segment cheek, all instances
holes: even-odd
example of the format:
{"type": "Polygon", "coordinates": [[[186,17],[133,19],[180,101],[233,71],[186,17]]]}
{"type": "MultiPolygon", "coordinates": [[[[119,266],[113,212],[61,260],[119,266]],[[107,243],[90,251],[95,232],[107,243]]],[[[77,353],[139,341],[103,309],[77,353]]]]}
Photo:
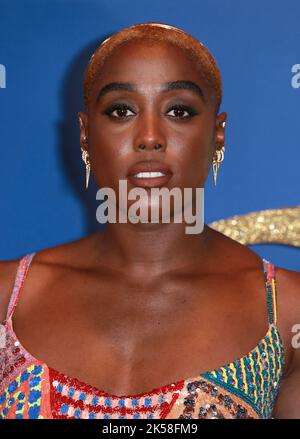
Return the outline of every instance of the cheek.
{"type": "Polygon", "coordinates": [[[167,155],[170,159],[169,162],[176,164],[178,178],[184,187],[203,187],[210,169],[212,157],[214,133],[213,128],[207,121],[203,120],[203,124],[202,122],[194,126],[190,126],[190,129],[181,132],[177,132],[175,136],[170,133],[170,145],[172,145],[168,150],[167,155]]]}
{"type": "Polygon", "coordinates": [[[123,176],[127,163],[127,159],[132,149],[132,138],[128,130],[124,130],[124,127],[115,127],[112,129],[109,123],[104,124],[102,120],[101,124],[93,120],[90,125],[89,129],[90,149],[90,153],[93,170],[97,184],[101,180],[102,184],[109,186],[113,184],[116,177],[120,178],[123,176]]]}
{"type": "Polygon", "coordinates": [[[180,168],[181,178],[183,182],[184,187],[203,187],[208,174],[210,165],[209,156],[209,148],[203,148],[203,145],[198,144],[195,148],[186,147],[186,153],[182,155],[181,164],[180,168]]]}
{"type": "Polygon", "coordinates": [[[127,155],[124,151],[124,148],[109,148],[109,145],[105,144],[101,145],[95,145],[92,149],[91,157],[93,174],[98,186],[117,187],[118,185],[118,179],[123,178],[124,174],[124,169],[126,168],[127,158],[126,160],[127,155]]]}

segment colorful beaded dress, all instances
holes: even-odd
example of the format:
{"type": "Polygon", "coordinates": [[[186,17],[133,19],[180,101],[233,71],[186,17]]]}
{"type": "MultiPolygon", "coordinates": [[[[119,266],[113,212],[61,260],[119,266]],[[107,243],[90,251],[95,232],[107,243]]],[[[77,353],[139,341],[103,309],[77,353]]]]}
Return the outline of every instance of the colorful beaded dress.
{"type": "Polygon", "coordinates": [[[154,389],[150,392],[133,395],[116,396],[61,373],[34,357],[22,346],[13,329],[12,317],[34,252],[26,255],[19,262],[17,273],[5,320],[0,326],[2,337],[0,335],[0,419],[28,418],[93,419],[123,419],[127,418],[138,419],[198,419],[221,418],[272,418],[272,413],[281,382],[284,360],[284,352],[283,343],[277,327],[275,266],[264,258],[263,263],[267,299],[269,324],[267,332],[255,348],[242,357],[228,364],[208,372],[154,389]]]}

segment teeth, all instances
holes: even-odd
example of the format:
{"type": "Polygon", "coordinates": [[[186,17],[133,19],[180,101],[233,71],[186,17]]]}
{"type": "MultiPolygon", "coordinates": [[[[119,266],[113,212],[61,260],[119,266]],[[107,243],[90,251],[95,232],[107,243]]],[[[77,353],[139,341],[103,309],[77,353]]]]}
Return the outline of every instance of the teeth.
{"type": "Polygon", "coordinates": [[[139,172],[139,173],[134,175],[134,177],[139,178],[154,178],[159,177],[167,175],[161,172],[139,172]]]}

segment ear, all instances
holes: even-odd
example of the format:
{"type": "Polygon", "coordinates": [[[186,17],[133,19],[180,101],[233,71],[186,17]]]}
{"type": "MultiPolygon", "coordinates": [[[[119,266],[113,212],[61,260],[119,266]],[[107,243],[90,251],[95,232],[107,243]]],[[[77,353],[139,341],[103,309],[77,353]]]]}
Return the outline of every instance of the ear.
{"type": "Polygon", "coordinates": [[[86,113],[84,112],[78,112],[79,125],[80,129],[80,144],[83,149],[88,150],[88,117],[86,113]]]}
{"type": "Polygon", "coordinates": [[[223,112],[218,115],[216,119],[215,132],[215,151],[225,145],[225,127],[227,119],[227,112],[223,112]]]}

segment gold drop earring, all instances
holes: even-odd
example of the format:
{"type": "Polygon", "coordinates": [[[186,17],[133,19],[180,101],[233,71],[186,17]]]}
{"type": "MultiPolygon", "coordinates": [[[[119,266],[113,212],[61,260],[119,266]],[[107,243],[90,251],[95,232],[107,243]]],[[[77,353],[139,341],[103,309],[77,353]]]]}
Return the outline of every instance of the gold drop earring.
{"type": "MultiPolygon", "coordinates": [[[[89,154],[87,150],[86,150],[81,147],[82,156],[82,160],[84,161],[86,168],[86,189],[88,188],[89,182],[90,172],[91,166],[89,158],[89,154]]],[[[83,142],[87,142],[87,136],[84,136],[83,140],[85,141],[83,142]]]]}
{"type": "Polygon", "coordinates": [[[225,146],[222,146],[222,148],[218,150],[216,150],[215,155],[213,159],[213,169],[214,187],[216,188],[217,175],[219,168],[221,164],[224,159],[225,146]]]}
{"type": "MultiPolygon", "coordinates": [[[[217,174],[220,166],[223,160],[224,160],[225,146],[223,145],[221,149],[217,149],[215,152],[213,159],[213,170],[214,186],[216,189],[217,174]]],[[[226,120],[222,122],[222,127],[225,128],[226,124],[226,120]]]]}

